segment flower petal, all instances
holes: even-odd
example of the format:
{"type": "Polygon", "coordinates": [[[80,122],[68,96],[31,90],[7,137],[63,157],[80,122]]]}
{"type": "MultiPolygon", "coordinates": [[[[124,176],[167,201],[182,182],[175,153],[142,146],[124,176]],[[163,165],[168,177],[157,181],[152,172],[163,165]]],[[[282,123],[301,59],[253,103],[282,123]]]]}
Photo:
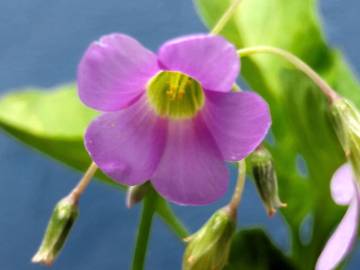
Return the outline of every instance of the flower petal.
{"type": "Polygon", "coordinates": [[[168,70],[176,70],[187,74],[201,82],[202,86],[207,89],[224,92],[230,91],[238,75],[240,67],[240,62],[234,46],[223,38],[219,36],[214,36],[203,34],[199,34],[175,39],[167,42],[160,49],[158,55],[161,65],[168,70]]]}
{"type": "Polygon", "coordinates": [[[186,120],[169,122],[167,142],[163,156],[152,178],[152,182],[156,190],[167,199],[178,204],[195,205],[200,205],[207,204],[214,201],[224,194],[227,188],[229,179],[228,172],[220,152],[205,125],[202,119],[198,118],[194,120],[186,120]]]}
{"type": "Polygon", "coordinates": [[[121,34],[113,34],[102,37],[99,41],[92,43],[83,56],[78,68],[78,83],[79,95],[82,101],[87,105],[95,109],[103,111],[115,111],[127,106],[143,91],[148,80],[158,71],[157,58],[155,54],[145,48],[136,40],[128,36],[121,34]]]}
{"type": "Polygon", "coordinates": [[[118,112],[109,113],[105,113],[90,124],[85,136],[85,145],[91,157],[101,170],[114,179],[124,184],[133,185],[141,183],[149,179],[154,171],[158,163],[164,148],[164,144],[166,131],[166,123],[155,115],[146,102],[146,97],[143,96],[129,107],[118,112]]]}
{"type": "Polygon", "coordinates": [[[331,270],[336,268],[336,267],[350,252],[357,237],[357,233],[359,218],[359,206],[360,200],[359,196],[359,192],[357,189],[357,194],[352,199],[349,207],[344,217],[339,225],[336,230],[328,241],[317,262],[316,266],[316,270],[331,270]]]}
{"type": "Polygon", "coordinates": [[[269,109],[267,103],[257,94],[249,92],[223,93],[208,91],[206,93],[206,104],[202,113],[207,126],[214,137],[226,161],[237,161],[242,159],[254,150],[262,141],[265,137],[271,124],[271,119],[269,109]]]}
{"type": "Polygon", "coordinates": [[[354,176],[351,165],[348,162],[337,169],[332,178],[331,183],[331,192],[333,199],[337,204],[342,205],[348,205],[353,197],[354,197],[354,191],[355,193],[354,186],[354,176]]]}

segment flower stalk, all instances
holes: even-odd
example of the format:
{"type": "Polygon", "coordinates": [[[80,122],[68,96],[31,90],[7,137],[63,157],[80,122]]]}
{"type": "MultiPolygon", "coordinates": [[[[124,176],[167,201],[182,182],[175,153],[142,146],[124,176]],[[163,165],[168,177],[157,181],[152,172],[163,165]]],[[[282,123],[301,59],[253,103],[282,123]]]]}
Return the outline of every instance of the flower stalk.
{"type": "Polygon", "coordinates": [[[157,199],[156,208],[157,215],[166,223],[171,231],[173,231],[178,238],[183,239],[189,236],[189,232],[182,222],[180,221],[172,210],[169,204],[166,200],[159,196],[157,199]]]}
{"type": "Polygon", "coordinates": [[[230,212],[234,215],[236,215],[236,212],[241,200],[245,182],[246,176],[246,164],[245,160],[241,160],[238,164],[238,177],[235,189],[232,197],[227,207],[228,207],[230,212]]]}
{"type": "Polygon", "coordinates": [[[240,57],[244,57],[259,53],[267,53],[274,54],[280,56],[292,64],[298,69],[304,73],[319,87],[322,92],[328,99],[331,104],[338,99],[337,93],[330,87],[328,83],[321,78],[313,69],[299,58],[291,53],[282,49],[274,47],[268,46],[253,46],[255,47],[250,47],[238,50],[237,52],[240,57]]]}
{"type": "Polygon", "coordinates": [[[98,168],[96,164],[93,161],[79,182],[71,192],[72,196],[78,201],[85,190],[91,181],[98,168]]]}
{"type": "Polygon", "coordinates": [[[144,268],[147,250],[150,235],[154,213],[156,208],[157,195],[154,190],[150,190],[145,197],[143,203],[143,207],[140,222],[139,224],[135,248],[132,264],[132,270],[143,270],[144,268]]]}
{"type": "Polygon", "coordinates": [[[222,16],[213,28],[210,33],[211,34],[215,35],[219,34],[231,18],[242,0],[233,0],[233,1],[230,6],[222,16]]]}

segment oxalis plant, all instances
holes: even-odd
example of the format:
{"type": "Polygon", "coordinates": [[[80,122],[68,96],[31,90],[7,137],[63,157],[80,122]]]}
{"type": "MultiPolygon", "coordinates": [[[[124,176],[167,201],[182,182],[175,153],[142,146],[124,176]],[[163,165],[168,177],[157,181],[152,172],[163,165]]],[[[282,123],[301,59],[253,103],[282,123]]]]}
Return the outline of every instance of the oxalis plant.
{"type": "Polygon", "coordinates": [[[316,0],[195,0],[194,4],[209,29],[209,33],[192,34],[166,41],[155,54],[147,49],[134,38],[122,33],[106,34],[90,44],[79,62],[76,85],[61,86],[49,93],[31,90],[12,93],[0,100],[0,124],[4,131],[60,161],[86,172],[78,184],[55,206],[39,249],[33,257],[32,262],[51,266],[60,253],[78,217],[80,198],[95,175],[100,180],[126,193],[126,204],[131,212],[133,204],[142,203],[142,210],[133,253],[132,270],[144,270],[147,250],[153,218],[156,213],[184,245],[183,263],[173,269],[195,270],[246,269],[310,269],[325,270],[342,268],[357,239],[360,201],[360,115],[356,105],[360,105],[359,85],[339,52],[328,47],[322,34],[315,10],[316,0]],[[236,217],[247,175],[254,181],[269,217],[279,209],[288,226],[292,249],[287,254],[276,247],[262,230],[239,228],[236,217]],[[229,179],[228,166],[237,166],[238,176],[231,200],[217,211],[195,232],[189,232],[170,207],[169,202],[182,205],[207,205],[221,198],[228,189],[229,179]],[[301,239],[300,232],[304,219],[312,217],[312,236],[305,244],[301,239]],[[236,84],[240,75],[253,91],[243,90],[236,84]],[[300,156],[308,170],[306,174],[296,165],[300,156]]]}

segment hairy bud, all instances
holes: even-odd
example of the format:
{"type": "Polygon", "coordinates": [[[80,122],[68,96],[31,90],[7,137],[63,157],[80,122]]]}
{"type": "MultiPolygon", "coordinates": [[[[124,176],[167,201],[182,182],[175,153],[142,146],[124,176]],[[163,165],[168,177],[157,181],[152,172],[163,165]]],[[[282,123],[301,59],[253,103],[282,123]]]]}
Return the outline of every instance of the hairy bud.
{"type": "Polygon", "coordinates": [[[277,211],[275,210],[282,207],[286,207],[286,204],[282,203],[279,197],[278,192],[278,187],[276,171],[275,170],[271,153],[263,146],[262,146],[257,149],[251,154],[250,159],[252,169],[253,177],[255,181],[258,191],[269,216],[271,216],[277,211]]]}
{"type": "Polygon", "coordinates": [[[73,196],[69,195],[61,200],[57,203],[54,209],[46,230],[43,240],[39,249],[32,259],[32,262],[35,263],[43,264],[48,266],[52,265],[54,261],[59,254],[79,213],[77,203],[73,196]]]}
{"type": "Polygon", "coordinates": [[[347,157],[350,161],[356,175],[360,180],[360,113],[354,105],[348,100],[344,98],[338,98],[331,106],[331,114],[334,121],[334,125],[336,133],[345,153],[347,157]]]}
{"type": "Polygon", "coordinates": [[[235,231],[236,223],[233,212],[226,208],[221,209],[214,213],[210,219],[197,232],[185,240],[188,242],[183,259],[183,270],[204,270],[202,269],[221,270],[227,264],[229,255],[232,237],[235,231]]]}

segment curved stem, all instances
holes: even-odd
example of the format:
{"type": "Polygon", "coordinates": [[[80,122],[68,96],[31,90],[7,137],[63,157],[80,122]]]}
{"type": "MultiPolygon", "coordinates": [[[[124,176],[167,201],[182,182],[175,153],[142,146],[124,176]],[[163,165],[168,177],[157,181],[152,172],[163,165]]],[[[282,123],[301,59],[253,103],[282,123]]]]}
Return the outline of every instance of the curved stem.
{"type": "Polygon", "coordinates": [[[236,9],[242,0],[233,0],[232,4],[230,6],[222,16],[213,28],[210,33],[211,34],[215,35],[221,32],[224,27],[233,15],[236,10],[236,9]]]}
{"type": "Polygon", "coordinates": [[[144,199],[143,206],[140,223],[139,224],[137,236],[135,249],[133,257],[132,266],[132,270],[143,270],[145,262],[148,243],[149,238],[152,225],[153,216],[155,211],[157,196],[154,191],[149,191],[149,192],[144,199]]]}
{"type": "Polygon", "coordinates": [[[334,102],[338,97],[337,93],[317,74],[313,69],[299,58],[289,52],[282,49],[269,46],[255,46],[253,47],[245,48],[237,51],[239,56],[243,57],[258,53],[269,53],[274,54],[280,56],[292,64],[298,69],[305,73],[320,89],[323,93],[329,100],[330,102],[334,102]]]}
{"type": "Polygon", "coordinates": [[[70,194],[76,201],[78,201],[80,197],[85,190],[89,184],[91,180],[96,172],[98,168],[96,164],[93,161],[81,179],[77,185],[72,191],[70,194]]]}
{"type": "Polygon", "coordinates": [[[244,159],[238,162],[238,177],[235,189],[233,195],[229,204],[228,203],[228,207],[230,208],[230,210],[235,212],[241,200],[245,182],[246,176],[246,163],[244,159]]]}

